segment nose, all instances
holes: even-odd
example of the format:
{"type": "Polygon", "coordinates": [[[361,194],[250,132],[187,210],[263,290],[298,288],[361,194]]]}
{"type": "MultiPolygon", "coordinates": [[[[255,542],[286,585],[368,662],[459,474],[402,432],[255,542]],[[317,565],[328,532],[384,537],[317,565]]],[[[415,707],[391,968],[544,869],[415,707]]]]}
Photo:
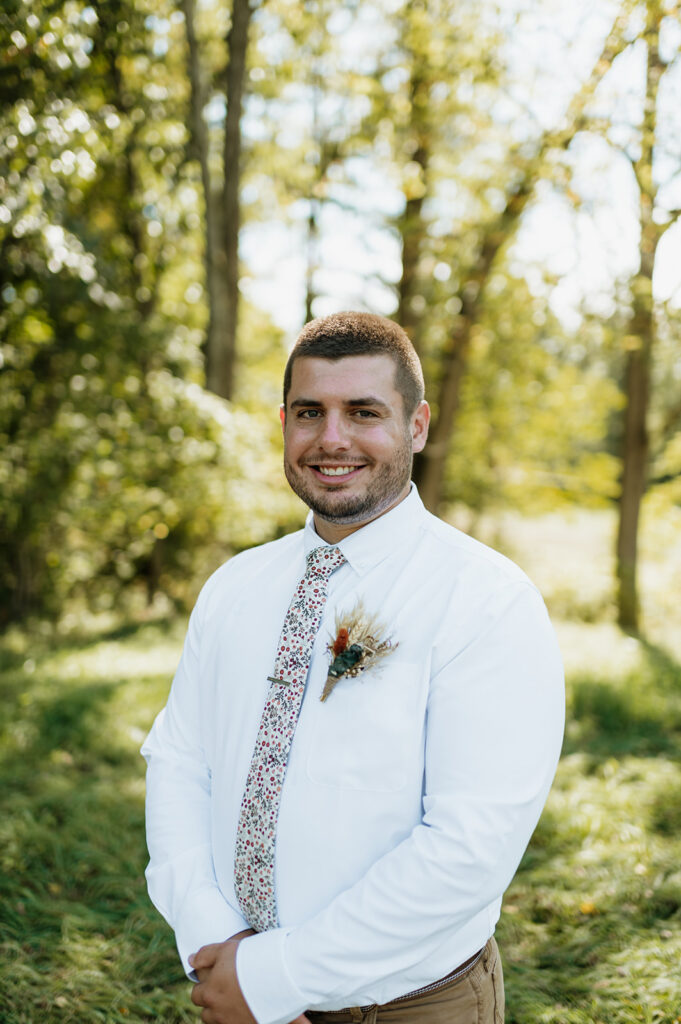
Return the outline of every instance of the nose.
{"type": "Polygon", "coordinates": [[[342,415],[335,411],[330,410],[324,418],[321,431],[318,436],[319,448],[325,451],[336,451],[349,449],[351,443],[347,426],[342,415]]]}

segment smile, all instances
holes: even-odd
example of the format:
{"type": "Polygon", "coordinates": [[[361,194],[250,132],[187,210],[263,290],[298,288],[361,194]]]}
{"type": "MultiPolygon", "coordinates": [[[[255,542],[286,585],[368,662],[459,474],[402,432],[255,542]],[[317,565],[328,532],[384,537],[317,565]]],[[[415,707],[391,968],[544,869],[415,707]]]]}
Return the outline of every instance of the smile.
{"type": "Polygon", "coordinates": [[[340,466],[336,467],[320,466],[318,468],[323,475],[335,476],[346,475],[359,467],[353,466],[340,466]]]}
{"type": "Polygon", "coordinates": [[[344,478],[354,474],[364,468],[363,464],[359,464],[346,465],[308,465],[316,474],[326,478],[344,478]]]}

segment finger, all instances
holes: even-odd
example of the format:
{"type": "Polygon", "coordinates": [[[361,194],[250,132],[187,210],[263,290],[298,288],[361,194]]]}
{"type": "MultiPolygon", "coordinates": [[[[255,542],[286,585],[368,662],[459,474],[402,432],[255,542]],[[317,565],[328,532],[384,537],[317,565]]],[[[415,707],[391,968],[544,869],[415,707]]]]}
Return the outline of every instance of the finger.
{"type": "Polygon", "coordinates": [[[218,952],[222,944],[220,943],[206,945],[200,948],[196,953],[191,955],[188,959],[190,964],[194,969],[212,967],[216,960],[218,952]]]}
{"type": "Polygon", "coordinates": [[[206,1001],[205,984],[198,983],[193,986],[190,996],[191,1000],[195,1005],[203,1008],[200,1016],[203,1024],[216,1024],[218,1019],[215,1015],[213,1006],[206,1001]]]}

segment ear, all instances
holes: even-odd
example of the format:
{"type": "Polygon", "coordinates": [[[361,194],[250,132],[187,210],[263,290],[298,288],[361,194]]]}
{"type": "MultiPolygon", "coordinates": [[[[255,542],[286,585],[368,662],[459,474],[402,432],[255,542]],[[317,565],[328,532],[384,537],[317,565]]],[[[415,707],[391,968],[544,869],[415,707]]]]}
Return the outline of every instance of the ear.
{"type": "Polygon", "coordinates": [[[285,429],[286,413],[285,406],[282,404],[279,409],[279,413],[282,430],[282,433],[285,429]]]}
{"type": "Polygon", "coordinates": [[[411,423],[412,443],[412,451],[415,453],[422,451],[425,446],[427,438],[431,413],[428,403],[423,399],[418,405],[412,417],[411,423]]]}

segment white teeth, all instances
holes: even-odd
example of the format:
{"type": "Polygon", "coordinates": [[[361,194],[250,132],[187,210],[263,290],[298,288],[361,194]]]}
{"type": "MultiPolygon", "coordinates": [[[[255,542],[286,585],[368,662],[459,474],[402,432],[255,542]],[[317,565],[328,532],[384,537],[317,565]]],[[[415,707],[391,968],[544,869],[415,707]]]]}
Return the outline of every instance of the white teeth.
{"type": "Polygon", "coordinates": [[[319,466],[318,469],[323,475],[334,476],[346,475],[359,467],[355,466],[335,467],[329,467],[319,466]]]}

